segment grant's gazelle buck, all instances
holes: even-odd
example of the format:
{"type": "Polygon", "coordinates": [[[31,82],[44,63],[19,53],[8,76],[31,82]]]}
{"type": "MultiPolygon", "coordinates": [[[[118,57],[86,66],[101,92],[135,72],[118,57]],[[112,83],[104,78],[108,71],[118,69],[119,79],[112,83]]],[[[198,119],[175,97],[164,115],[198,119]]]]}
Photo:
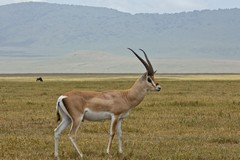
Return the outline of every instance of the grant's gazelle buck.
{"type": "Polygon", "coordinates": [[[69,137],[79,155],[82,157],[83,156],[76,142],[76,137],[77,131],[80,126],[81,122],[85,120],[94,121],[99,121],[107,119],[111,120],[110,130],[110,134],[106,151],[108,155],[114,135],[117,133],[118,139],[118,149],[119,153],[122,153],[122,138],[121,123],[123,119],[127,117],[129,111],[139,104],[144,98],[148,91],[152,90],[156,91],[160,91],[161,89],[160,85],[155,82],[154,75],[156,71],[154,72],[153,68],[145,52],[141,48],[140,50],[145,54],[146,62],[138,55],[132,49],[128,48],[130,50],[135,54],[138,59],[142,62],[145,67],[147,71],[138,79],[136,81],[130,89],[124,90],[115,90],[103,92],[89,91],[83,91],[75,90],[68,92],[64,94],[58,98],[56,107],[57,111],[58,121],[60,120],[60,116],[59,111],[61,114],[62,120],[58,127],[54,130],[55,150],[55,157],[59,158],[58,151],[58,140],[59,136],[64,129],[71,123],[71,129],[70,127],[69,137]]]}

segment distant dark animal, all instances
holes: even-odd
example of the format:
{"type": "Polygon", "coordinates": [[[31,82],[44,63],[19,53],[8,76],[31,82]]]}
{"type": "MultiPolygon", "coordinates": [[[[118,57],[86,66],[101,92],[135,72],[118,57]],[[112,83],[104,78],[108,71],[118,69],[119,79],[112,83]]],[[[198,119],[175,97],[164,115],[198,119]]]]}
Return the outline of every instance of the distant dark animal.
{"type": "Polygon", "coordinates": [[[39,77],[35,80],[38,81],[43,82],[43,81],[42,77],[39,77]]]}

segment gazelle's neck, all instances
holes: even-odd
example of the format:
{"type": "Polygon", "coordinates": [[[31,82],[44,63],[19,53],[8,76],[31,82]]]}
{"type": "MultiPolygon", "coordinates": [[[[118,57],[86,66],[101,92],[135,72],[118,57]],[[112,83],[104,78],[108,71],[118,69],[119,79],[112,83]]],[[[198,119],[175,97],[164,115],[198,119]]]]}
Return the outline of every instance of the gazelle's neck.
{"type": "Polygon", "coordinates": [[[140,77],[133,85],[128,91],[127,97],[131,107],[135,107],[136,106],[143,100],[147,93],[147,89],[145,85],[144,76],[144,75],[140,77]]]}

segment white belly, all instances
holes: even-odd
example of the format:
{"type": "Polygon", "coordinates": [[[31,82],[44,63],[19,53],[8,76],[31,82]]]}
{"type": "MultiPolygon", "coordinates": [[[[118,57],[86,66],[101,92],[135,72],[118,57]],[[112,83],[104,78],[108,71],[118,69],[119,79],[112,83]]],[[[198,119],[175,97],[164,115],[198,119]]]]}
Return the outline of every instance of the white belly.
{"type": "Polygon", "coordinates": [[[86,120],[84,119],[91,121],[99,121],[108,119],[112,119],[111,118],[113,115],[113,113],[109,112],[97,112],[91,111],[91,110],[87,108],[88,109],[85,109],[83,120],[86,120]]]}

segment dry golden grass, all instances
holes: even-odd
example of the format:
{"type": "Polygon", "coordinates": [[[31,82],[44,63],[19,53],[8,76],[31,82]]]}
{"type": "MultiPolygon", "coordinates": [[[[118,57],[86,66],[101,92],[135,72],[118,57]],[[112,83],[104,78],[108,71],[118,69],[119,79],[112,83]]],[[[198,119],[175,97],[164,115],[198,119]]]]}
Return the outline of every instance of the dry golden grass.
{"type": "MultiPolygon", "coordinates": [[[[111,151],[110,159],[148,159],[152,160],[171,159],[212,160],[227,159],[240,159],[240,82],[239,78],[225,77],[222,80],[218,75],[217,79],[208,77],[197,79],[188,78],[176,79],[171,76],[166,76],[162,77],[158,76],[158,80],[163,88],[161,92],[152,92],[147,95],[143,102],[132,111],[129,116],[123,123],[123,148],[124,152],[123,156],[117,155],[117,141],[115,137],[111,151]]],[[[124,89],[129,88],[134,82],[136,76],[125,76],[124,78],[111,76],[107,77],[96,76],[91,77],[83,76],[52,76],[48,75],[43,83],[35,81],[34,76],[18,77],[0,77],[0,159],[8,160],[17,159],[31,160],[34,159],[40,160],[53,159],[54,144],[53,137],[53,130],[57,126],[56,119],[55,105],[57,97],[67,91],[77,88],[84,90],[101,90],[124,89]]],[[[79,129],[77,140],[84,155],[84,159],[106,159],[105,153],[107,142],[109,126],[109,121],[101,122],[89,122],[85,121],[79,129]]],[[[60,159],[78,159],[78,156],[67,136],[69,128],[67,128],[61,136],[59,144],[60,159]]]]}

